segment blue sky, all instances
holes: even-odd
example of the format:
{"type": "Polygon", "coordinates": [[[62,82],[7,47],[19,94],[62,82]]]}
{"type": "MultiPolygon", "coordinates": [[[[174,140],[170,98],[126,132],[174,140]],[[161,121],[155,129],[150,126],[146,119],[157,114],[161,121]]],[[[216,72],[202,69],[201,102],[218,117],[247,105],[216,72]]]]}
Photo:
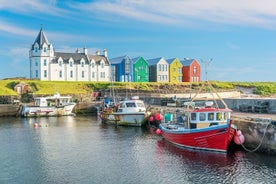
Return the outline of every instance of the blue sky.
{"type": "MultiPolygon", "coordinates": [[[[237,1],[229,0],[98,0],[59,0],[0,0],[0,79],[11,77],[29,77],[29,48],[34,41],[42,25],[47,38],[53,45],[56,51],[65,52],[73,52],[78,48],[88,47],[88,54],[94,54],[96,50],[107,49],[109,58],[125,55],[132,57],[142,56],[146,59],[162,57],[166,59],[175,58],[182,60],[186,58],[196,58],[204,69],[202,62],[212,60],[208,68],[208,80],[231,81],[276,81],[276,1],[270,0],[241,0],[237,1]]],[[[204,70],[201,79],[205,79],[204,70]]]]}

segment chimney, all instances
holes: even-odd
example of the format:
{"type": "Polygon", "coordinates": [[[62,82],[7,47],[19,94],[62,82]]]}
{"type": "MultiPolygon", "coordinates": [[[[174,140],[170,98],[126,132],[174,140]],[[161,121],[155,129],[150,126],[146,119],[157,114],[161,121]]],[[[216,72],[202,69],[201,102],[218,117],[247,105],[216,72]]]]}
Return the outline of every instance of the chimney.
{"type": "Polygon", "coordinates": [[[103,50],[103,54],[107,59],[107,49],[105,49],[103,50]]]}
{"type": "Polygon", "coordinates": [[[96,55],[100,55],[100,51],[97,50],[96,53],[96,55]]]}
{"type": "Polygon", "coordinates": [[[83,51],[86,56],[88,53],[88,51],[86,47],[85,48],[84,46],[83,51]]]}
{"type": "Polygon", "coordinates": [[[80,53],[79,47],[78,49],[77,47],[76,53],[80,53]]]}

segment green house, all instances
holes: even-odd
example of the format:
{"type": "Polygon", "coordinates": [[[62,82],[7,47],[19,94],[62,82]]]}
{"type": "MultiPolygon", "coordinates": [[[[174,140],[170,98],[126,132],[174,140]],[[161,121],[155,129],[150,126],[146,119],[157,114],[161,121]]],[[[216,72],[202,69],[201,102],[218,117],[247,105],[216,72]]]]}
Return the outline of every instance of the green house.
{"type": "Polygon", "coordinates": [[[144,58],[140,56],[141,57],[137,57],[132,59],[133,63],[133,81],[136,82],[148,82],[149,80],[149,76],[148,63],[144,58]]]}

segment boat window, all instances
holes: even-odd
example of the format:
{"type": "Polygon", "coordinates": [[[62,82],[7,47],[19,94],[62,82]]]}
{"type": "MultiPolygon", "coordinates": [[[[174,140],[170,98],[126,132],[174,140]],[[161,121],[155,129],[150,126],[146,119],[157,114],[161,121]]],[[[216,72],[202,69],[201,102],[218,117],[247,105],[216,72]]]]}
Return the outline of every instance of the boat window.
{"type": "Polygon", "coordinates": [[[204,113],[200,113],[200,121],[205,121],[206,119],[206,114],[204,113]]]}
{"type": "Polygon", "coordinates": [[[120,103],[119,107],[124,108],[125,108],[125,104],[124,103],[120,103]]]}
{"type": "Polygon", "coordinates": [[[127,105],[125,106],[130,107],[136,107],[136,104],[132,102],[129,102],[125,104],[127,105]]]}
{"type": "Polygon", "coordinates": [[[222,120],[223,118],[224,113],[220,112],[219,111],[216,115],[216,120],[222,120]]]}
{"type": "Polygon", "coordinates": [[[191,120],[196,120],[196,113],[191,113],[191,120]]]}
{"type": "Polygon", "coordinates": [[[144,107],[144,104],[142,103],[137,103],[137,106],[140,107],[144,107]]]}
{"type": "Polygon", "coordinates": [[[208,120],[213,121],[214,119],[214,113],[208,113],[208,120]]]}

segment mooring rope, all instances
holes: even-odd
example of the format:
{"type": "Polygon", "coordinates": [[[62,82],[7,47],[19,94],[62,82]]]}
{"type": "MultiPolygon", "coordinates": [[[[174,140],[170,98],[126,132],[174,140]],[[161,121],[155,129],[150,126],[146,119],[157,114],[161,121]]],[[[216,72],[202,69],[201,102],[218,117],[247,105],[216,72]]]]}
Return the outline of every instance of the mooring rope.
{"type": "MultiPolygon", "coordinates": [[[[268,122],[264,132],[261,140],[259,144],[255,149],[251,150],[245,147],[244,144],[241,144],[241,145],[245,150],[249,152],[253,152],[257,151],[260,147],[262,143],[266,133],[267,129],[270,124],[274,127],[271,123],[271,121],[269,124],[268,122]]],[[[239,141],[241,142],[240,139],[239,141]]]]}

